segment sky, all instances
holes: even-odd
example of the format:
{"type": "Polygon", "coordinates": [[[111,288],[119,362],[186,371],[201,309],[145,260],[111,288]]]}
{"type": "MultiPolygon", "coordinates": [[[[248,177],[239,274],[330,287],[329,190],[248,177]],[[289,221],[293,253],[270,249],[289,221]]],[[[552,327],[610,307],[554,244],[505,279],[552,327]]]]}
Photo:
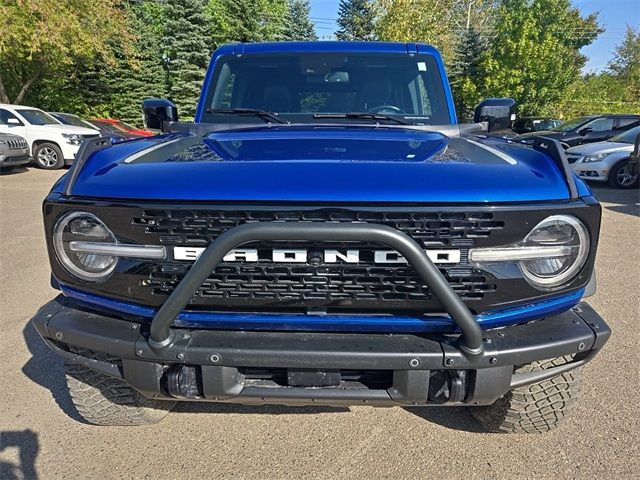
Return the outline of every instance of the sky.
{"type": "MultiPolygon", "coordinates": [[[[594,43],[582,49],[582,53],[590,59],[584,69],[585,72],[600,71],[606,68],[608,62],[612,57],[615,46],[623,40],[627,24],[636,28],[640,27],[640,0],[570,0],[585,16],[591,13],[598,12],[600,22],[606,31],[598,37],[594,43]]],[[[318,35],[321,39],[331,39],[336,29],[336,21],[339,0],[310,0],[311,8],[311,18],[315,24],[318,35]]]]}

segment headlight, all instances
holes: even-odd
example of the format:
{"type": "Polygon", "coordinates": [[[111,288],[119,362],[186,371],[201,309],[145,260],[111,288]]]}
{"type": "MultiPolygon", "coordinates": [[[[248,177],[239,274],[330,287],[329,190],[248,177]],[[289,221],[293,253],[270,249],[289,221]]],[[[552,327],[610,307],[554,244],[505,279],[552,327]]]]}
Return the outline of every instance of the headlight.
{"type": "Polygon", "coordinates": [[[83,140],[83,136],[78,134],[64,134],[63,132],[62,136],[67,140],[67,143],[74,145],[79,145],[81,144],[83,140]]]}
{"type": "Polygon", "coordinates": [[[62,217],[57,223],[54,229],[54,247],[56,255],[63,266],[72,274],[81,279],[89,281],[98,281],[106,279],[115,268],[118,260],[117,256],[94,253],[82,251],[77,251],[72,248],[72,242],[88,242],[95,244],[115,245],[117,243],[114,235],[99,219],[90,213],[82,212],[73,212],[62,217]]]}
{"type": "Polygon", "coordinates": [[[610,154],[607,153],[602,153],[598,154],[592,155],[587,155],[582,158],[581,163],[586,163],[597,162],[602,160],[610,154]]]}
{"type": "Polygon", "coordinates": [[[580,220],[572,216],[566,215],[555,215],[547,218],[534,227],[521,244],[515,246],[491,248],[478,248],[469,250],[469,260],[474,263],[518,262],[525,278],[533,285],[539,288],[552,288],[566,283],[574,278],[582,268],[588,256],[589,250],[589,238],[587,230],[580,220]]]}

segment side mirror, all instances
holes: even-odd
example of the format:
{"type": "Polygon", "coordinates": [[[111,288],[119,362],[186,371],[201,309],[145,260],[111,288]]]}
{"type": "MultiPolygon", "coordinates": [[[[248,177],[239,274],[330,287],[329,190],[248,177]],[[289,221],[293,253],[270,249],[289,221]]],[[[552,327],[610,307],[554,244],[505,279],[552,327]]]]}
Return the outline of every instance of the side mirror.
{"type": "Polygon", "coordinates": [[[516,104],[515,100],[508,98],[489,98],[484,100],[476,107],[474,117],[474,122],[488,122],[488,132],[499,130],[506,130],[511,128],[514,120],[515,120],[516,104]]]}
{"type": "Polygon", "coordinates": [[[170,100],[155,98],[143,100],[143,115],[145,128],[149,129],[165,131],[165,122],[178,122],[178,115],[177,108],[170,100]]]}
{"type": "Polygon", "coordinates": [[[589,127],[586,127],[582,129],[578,132],[581,135],[585,135],[589,133],[593,132],[593,128],[589,127]]]}
{"type": "Polygon", "coordinates": [[[7,121],[7,125],[12,126],[19,126],[23,124],[16,118],[8,118],[7,121]]]}

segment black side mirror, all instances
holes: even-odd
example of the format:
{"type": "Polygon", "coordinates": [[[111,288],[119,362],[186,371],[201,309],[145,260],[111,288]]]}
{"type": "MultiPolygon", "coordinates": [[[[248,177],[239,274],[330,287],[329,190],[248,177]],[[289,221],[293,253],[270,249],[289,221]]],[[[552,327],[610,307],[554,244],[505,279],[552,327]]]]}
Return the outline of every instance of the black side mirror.
{"type": "Polygon", "coordinates": [[[581,135],[585,135],[589,133],[593,132],[593,128],[589,127],[586,127],[582,129],[578,132],[581,135]]]}
{"type": "Polygon", "coordinates": [[[178,116],[177,107],[171,102],[169,100],[157,98],[143,100],[143,115],[145,128],[149,129],[165,131],[165,122],[178,122],[178,116]]]}
{"type": "Polygon", "coordinates": [[[474,117],[474,122],[488,122],[488,132],[499,130],[506,130],[511,128],[514,120],[515,120],[516,104],[515,100],[508,98],[489,98],[484,100],[476,107],[474,117]]]}

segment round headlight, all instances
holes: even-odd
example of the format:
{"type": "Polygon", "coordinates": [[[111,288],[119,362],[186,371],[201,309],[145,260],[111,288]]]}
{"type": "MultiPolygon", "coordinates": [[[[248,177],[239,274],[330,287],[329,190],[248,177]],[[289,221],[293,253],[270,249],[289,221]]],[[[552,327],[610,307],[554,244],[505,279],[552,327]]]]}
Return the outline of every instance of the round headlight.
{"type": "Polygon", "coordinates": [[[548,247],[556,246],[565,247],[566,255],[519,261],[524,277],[536,287],[550,288],[565,284],[576,276],[584,265],[589,253],[589,238],[587,230],[580,220],[574,217],[566,215],[555,215],[547,218],[538,224],[525,238],[524,246],[539,247],[543,246],[548,247]]]}
{"type": "Polygon", "coordinates": [[[55,252],[61,264],[73,275],[83,280],[96,282],[106,279],[116,267],[118,257],[107,255],[77,251],[72,248],[72,242],[78,242],[103,243],[113,245],[117,243],[114,234],[96,216],[85,212],[72,212],[62,217],[55,225],[53,242],[55,252]]]}

